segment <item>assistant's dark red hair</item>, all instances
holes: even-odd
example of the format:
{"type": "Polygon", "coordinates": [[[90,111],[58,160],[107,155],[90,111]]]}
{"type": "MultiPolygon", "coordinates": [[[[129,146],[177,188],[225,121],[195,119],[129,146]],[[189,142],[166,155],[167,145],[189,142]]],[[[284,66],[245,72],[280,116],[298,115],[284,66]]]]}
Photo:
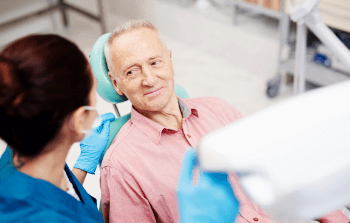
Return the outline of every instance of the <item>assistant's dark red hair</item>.
{"type": "Polygon", "coordinates": [[[65,119],[74,111],[81,106],[89,105],[89,96],[92,86],[92,77],[88,61],[84,55],[75,44],[62,37],[55,35],[32,35],[20,39],[8,45],[0,54],[0,137],[7,142],[12,149],[23,155],[34,156],[40,153],[47,143],[55,137],[60,129],[65,119]]]}

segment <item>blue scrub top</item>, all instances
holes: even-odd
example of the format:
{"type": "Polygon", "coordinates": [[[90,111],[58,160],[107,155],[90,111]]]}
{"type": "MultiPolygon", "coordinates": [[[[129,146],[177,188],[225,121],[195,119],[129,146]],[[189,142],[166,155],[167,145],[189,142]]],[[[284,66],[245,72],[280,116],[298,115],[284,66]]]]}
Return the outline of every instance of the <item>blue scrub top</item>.
{"type": "Polygon", "coordinates": [[[36,223],[59,223],[71,223],[75,222],[92,223],[104,223],[103,219],[97,208],[96,199],[92,198],[85,190],[69,169],[66,164],[65,171],[68,177],[76,191],[81,201],[77,200],[66,192],[46,181],[34,178],[22,173],[15,168],[12,163],[12,151],[8,146],[0,160],[0,223],[19,223],[23,222],[36,223]]]}

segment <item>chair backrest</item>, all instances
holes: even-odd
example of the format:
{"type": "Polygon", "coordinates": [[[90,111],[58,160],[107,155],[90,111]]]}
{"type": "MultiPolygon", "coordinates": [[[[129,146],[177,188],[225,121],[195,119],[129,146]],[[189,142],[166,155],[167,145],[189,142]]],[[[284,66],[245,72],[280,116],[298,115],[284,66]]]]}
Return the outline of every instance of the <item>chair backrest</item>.
{"type": "MultiPolygon", "coordinates": [[[[113,104],[117,104],[129,100],[125,96],[121,96],[117,94],[109,77],[108,76],[108,69],[104,52],[104,46],[108,39],[111,33],[106,33],[99,38],[94,45],[90,57],[90,61],[93,73],[98,81],[98,94],[105,100],[113,104]]],[[[110,128],[110,135],[108,143],[100,160],[100,164],[101,164],[103,157],[105,153],[108,149],[110,145],[121,128],[130,118],[131,114],[130,113],[123,116],[117,118],[111,123],[110,128]]],[[[175,85],[175,94],[181,98],[190,98],[184,88],[178,85],[175,85]]]]}

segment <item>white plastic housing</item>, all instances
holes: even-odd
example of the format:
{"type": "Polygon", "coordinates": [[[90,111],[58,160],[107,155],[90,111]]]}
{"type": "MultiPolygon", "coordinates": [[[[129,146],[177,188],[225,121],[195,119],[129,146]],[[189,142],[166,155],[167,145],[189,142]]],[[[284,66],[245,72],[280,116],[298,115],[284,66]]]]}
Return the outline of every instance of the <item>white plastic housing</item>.
{"type": "Polygon", "coordinates": [[[241,175],[240,180],[243,188],[251,198],[276,220],[289,221],[302,221],[316,218],[336,209],[343,209],[345,204],[350,204],[350,80],[343,83],[322,88],[297,96],[289,100],[242,119],[203,138],[197,148],[200,165],[204,170],[213,171],[237,172],[241,175]]]}

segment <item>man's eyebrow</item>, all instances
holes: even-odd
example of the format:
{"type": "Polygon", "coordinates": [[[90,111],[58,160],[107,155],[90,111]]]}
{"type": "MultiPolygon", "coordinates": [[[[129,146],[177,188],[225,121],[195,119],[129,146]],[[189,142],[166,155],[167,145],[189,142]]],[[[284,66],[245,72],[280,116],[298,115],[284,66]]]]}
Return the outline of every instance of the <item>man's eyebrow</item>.
{"type": "MultiPolygon", "coordinates": [[[[131,64],[126,64],[122,66],[122,71],[124,72],[131,68],[131,67],[139,65],[139,63],[137,62],[135,62],[131,64]]],[[[147,60],[150,61],[156,59],[162,58],[162,55],[156,55],[151,57],[147,60]]]]}
{"type": "Polygon", "coordinates": [[[162,58],[162,56],[160,55],[155,55],[157,56],[153,56],[148,59],[150,61],[155,59],[162,58]]]}
{"type": "Polygon", "coordinates": [[[122,67],[122,71],[124,72],[131,68],[132,67],[138,65],[138,63],[133,63],[131,64],[127,64],[122,67]]]}

